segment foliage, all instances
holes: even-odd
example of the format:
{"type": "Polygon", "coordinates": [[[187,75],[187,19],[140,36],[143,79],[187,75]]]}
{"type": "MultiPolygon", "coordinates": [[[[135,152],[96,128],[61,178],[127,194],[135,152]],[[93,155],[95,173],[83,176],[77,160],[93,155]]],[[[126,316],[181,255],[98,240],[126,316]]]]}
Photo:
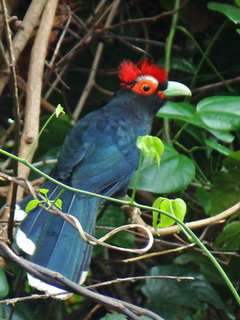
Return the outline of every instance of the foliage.
{"type": "Polygon", "coordinates": [[[6,276],[3,269],[1,267],[0,270],[0,299],[1,299],[5,298],[8,294],[9,290],[9,286],[7,281],[6,276]]]}
{"type": "Polygon", "coordinates": [[[56,205],[57,208],[62,209],[62,201],[61,199],[49,200],[48,197],[48,193],[49,191],[50,190],[41,188],[36,190],[43,195],[44,195],[45,199],[43,200],[34,199],[28,202],[28,203],[25,209],[25,212],[28,213],[32,210],[36,208],[39,204],[46,204],[47,206],[47,207],[51,208],[52,205],[56,205]]]}
{"type": "MultiPolygon", "coordinates": [[[[240,175],[240,103],[239,72],[240,28],[240,1],[198,1],[162,0],[153,2],[139,1],[121,1],[114,19],[110,5],[118,1],[60,1],[49,40],[46,61],[42,79],[40,124],[42,129],[41,134],[26,156],[31,156],[38,143],[33,160],[36,166],[47,173],[51,171],[64,138],[78,117],[104,105],[118,86],[117,67],[124,58],[139,62],[145,55],[167,68],[170,79],[182,82],[191,88],[193,97],[183,100],[169,101],[158,111],[152,134],[162,139],[163,147],[154,136],[154,143],[161,152],[145,158],[130,183],[130,189],[138,188],[134,200],[139,203],[151,205],[172,214],[171,206],[180,204],[180,212],[174,213],[181,221],[186,220],[190,225],[196,223],[197,227],[194,231],[222,265],[233,285],[237,286],[239,279],[239,208],[234,206],[238,204],[240,193],[239,179],[240,175]],[[55,108],[60,102],[66,114],[58,117],[54,115],[55,108]],[[106,26],[107,18],[112,21],[106,26]],[[213,219],[209,224],[207,218],[213,219]]],[[[153,225],[158,232],[152,253],[166,253],[131,263],[123,263],[122,259],[133,258],[131,253],[121,253],[99,247],[95,248],[87,284],[100,283],[106,280],[140,275],[153,276],[193,276],[195,280],[150,279],[143,282],[121,282],[98,289],[103,294],[120,298],[152,310],[167,320],[175,319],[194,320],[239,319],[238,305],[224,281],[211,262],[185,233],[179,233],[175,236],[169,232],[166,239],[161,234],[161,227],[168,228],[173,222],[171,218],[159,213],[154,215],[154,224],[151,212],[143,211],[141,217],[149,226],[153,225]]],[[[17,153],[18,137],[23,131],[25,123],[25,102],[30,95],[26,80],[33,81],[37,74],[27,76],[31,63],[32,47],[39,29],[36,25],[24,49],[16,60],[19,97],[19,113],[14,106],[14,94],[5,75],[11,72],[6,34],[3,20],[1,20],[1,49],[0,100],[0,147],[12,153],[17,153]],[[17,112],[19,116],[19,126],[16,119],[17,112]]],[[[127,319],[124,315],[114,314],[90,301],[74,296],[67,301],[61,302],[50,299],[21,301],[12,306],[0,304],[0,317],[4,319],[38,319],[82,319],[87,318],[107,320],[127,319]]],[[[5,274],[0,268],[0,299],[13,298],[35,293],[27,284],[25,274],[18,268],[10,263],[5,274]]],[[[97,223],[99,227],[112,228],[126,224],[128,219],[118,207],[112,204],[104,208],[97,223]]],[[[142,239],[136,234],[121,232],[108,240],[114,245],[126,247],[142,247],[142,239]]],[[[9,14],[21,20],[31,11],[30,0],[21,5],[9,3],[9,14]]],[[[11,176],[15,175],[14,162],[0,154],[0,171],[11,176]]],[[[5,203],[6,194],[9,190],[9,182],[1,175],[0,196],[1,205],[5,203]]],[[[34,200],[28,204],[29,211],[40,202],[52,206],[47,200],[47,192],[37,185],[46,200],[34,200]]],[[[10,22],[13,41],[17,41],[16,33],[22,28],[13,18],[10,22]]],[[[95,232],[98,238],[107,232],[100,228],[95,232]]],[[[1,218],[1,225],[7,230],[5,214],[1,218]]],[[[39,178],[38,174],[31,172],[30,181],[39,178]]],[[[152,150],[152,145],[147,141],[146,145],[152,150]]],[[[57,113],[63,111],[58,106],[57,113]]],[[[38,116],[33,114],[32,120],[38,116]]]]}
{"type": "Polygon", "coordinates": [[[218,294],[205,278],[205,277],[187,268],[171,265],[172,266],[164,265],[166,266],[161,266],[150,269],[148,275],[158,275],[165,276],[170,275],[186,277],[192,277],[196,280],[183,280],[179,282],[169,279],[149,280],[143,285],[141,289],[145,296],[148,298],[147,307],[153,309],[163,317],[167,319],[173,320],[177,317],[184,317],[184,319],[198,319],[197,314],[192,311],[198,309],[198,314],[202,314],[206,308],[205,303],[214,306],[218,309],[222,309],[226,311],[224,304],[218,294]]]}
{"type": "Polygon", "coordinates": [[[149,161],[149,158],[145,159],[139,169],[131,180],[130,187],[133,187],[134,183],[135,177],[138,176],[138,189],[146,190],[150,192],[159,193],[168,193],[177,192],[183,189],[188,186],[193,179],[195,174],[195,167],[191,159],[182,154],[179,154],[173,146],[169,144],[164,144],[164,152],[161,158],[161,165],[159,170],[157,163],[149,161]]]}
{"type": "Polygon", "coordinates": [[[137,142],[136,141],[137,146],[141,151],[143,158],[147,158],[150,157],[150,163],[154,162],[153,161],[154,158],[159,169],[160,165],[160,159],[164,151],[164,146],[161,140],[157,137],[156,137],[148,135],[143,137],[142,136],[138,137],[137,142]]]}
{"type": "MultiPolygon", "coordinates": [[[[179,198],[175,199],[169,199],[162,197],[158,197],[154,202],[152,207],[157,208],[165,212],[167,212],[179,219],[180,221],[184,221],[184,219],[186,212],[186,204],[183,200],[179,198]]],[[[163,214],[160,215],[160,223],[158,223],[158,219],[159,213],[157,212],[153,212],[153,226],[157,231],[157,228],[161,228],[168,227],[174,224],[175,222],[176,221],[163,214]]]]}

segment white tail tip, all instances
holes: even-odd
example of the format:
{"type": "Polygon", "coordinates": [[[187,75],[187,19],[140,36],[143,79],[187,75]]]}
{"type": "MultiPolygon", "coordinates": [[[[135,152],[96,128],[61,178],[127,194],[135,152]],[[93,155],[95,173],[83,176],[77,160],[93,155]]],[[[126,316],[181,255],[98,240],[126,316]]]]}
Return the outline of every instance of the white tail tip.
{"type": "Polygon", "coordinates": [[[55,298],[63,300],[67,299],[73,294],[67,292],[62,289],[56,287],[52,285],[46,283],[34,277],[27,273],[29,285],[35,288],[40,291],[45,291],[45,293],[50,295],[54,295],[54,299],[55,298]]]}
{"type": "Polygon", "coordinates": [[[19,248],[29,255],[33,255],[35,251],[36,247],[34,243],[29,239],[27,237],[24,232],[20,229],[18,229],[16,235],[16,242],[19,248]]]}

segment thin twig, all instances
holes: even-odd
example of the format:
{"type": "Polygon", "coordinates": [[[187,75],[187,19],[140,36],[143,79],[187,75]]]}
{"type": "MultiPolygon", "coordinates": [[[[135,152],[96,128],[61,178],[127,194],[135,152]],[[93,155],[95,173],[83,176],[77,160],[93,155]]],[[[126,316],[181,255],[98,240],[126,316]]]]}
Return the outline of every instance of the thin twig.
{"type": "Polygon", "coordinates": [[[55,61],[55,60],[59,53],[60,48],[67,31],[71,21],[71,13],[69,7],[67,7],[68,9],[68,17],[66,23],[64,27],[61,35],[57,43],[51,59],[49,63],[49,66],[52,67],[55,61]]]}
{"type": "MultiPolygon", "coordinates": [[[[35,26],[41,14],[47,0],[32,0],[30,4],[27,12],[22,23],[23,28],[20,28],[16,34],[13,40],[13,51],[16,62],[18,58],[26,45],[32,34],[35,26]]],[[[5,75],[1,78],[0,83],[0,95],[9,79],[9,75],[5,75]]]]}
{"type": "MultiPolygon", "coordinates": [[[[41,107],[47,111],[51,113],[54,113],[55,111],[55,107],[46,100],[45,99],[41,97],[41,107]]],[[[28,91],[27,90],[27,84],[23,78],[19,75],[17,75],[17,82],[18,88],[19,88],[24,92],[28,91]]]]}
{"type": "Polygon", "coordinates": [[[177,252],[191,248],[195,246],[197,244],[192,243],[188,245],[187,245],[172,249],[164,250],[159,252],[155,252],[139,256],[140,257],[129,258],[131,259],[127,259],[121,260],[125,263],[134,262],[145,259],[153,257],[167,254],[175,252],[177,252]]]}
{"type": "Polygon", "coordinates": [[[130,281],[133,282],[141,280],[144,280],[159,279],[180,281],[185,280],[195,280],[195,278],[193,277],[187,277],[169,276],[136,276],[136,277],[118,278],[117,278],[113,280],[102,282],[100,283],[87,286],[86,287],[87,289],[91,289],[99,287],[106,286],[122,282],[126,282],[130,281]]]}
{"type": "MultiPolygon", "coordinates": [[[[18,185],[19,185],[25,189],[29,190],[30,183],[25,179],[21,178],[16,178],[1,172],[0,173],[0,180],[6,180],[18,185]]],[[[33,190],[32,186],[30,190],[33,190]]]]}
{"type": "Polygon", "coordinates": [[[211,90],[218,87],[224,86],[225,84],[229,84],[240,81],[240,77],[239,76],[228,80],[227,80],[215,83],[200,87],[197,88],[192,90],[192,93],[197,93],[209,90],[211,90]]]}
{"type": "MultiPolygon", "coordinates": [[[[63,82],[62,83],[64,87],[65,85],[63,81],[62,78],[66,73],[69,69],[69,64],[76,54],[91,44],[91,42],[99,35],[95,31],[96,25],[101,24],[111,8],[111,6],[106,6],[104,9],[105,3],[106,5],[106,0],[102,0],[98,5],[94,12],[94,16],[87,19],[85,23],[86,27],[84,28],[85,34],[80,41],[67,52],[56,64],[54,69],[51,71],[56,73],[57,77],[53,82],[51,86],[44,96],[45,99],[48,99],[54,89],[57,90],[57,86],[59,82],[63,82]],[[94,24],[91,26],[92,22],[94,24]]],[[[50,72],[49,78],[51,74],[50,72]]]]}
{"type": "Polygon", "coordinates": [[[126,25],[131,24],[146,23],[150,22],[155,22],[170,15],[172,15],[179,11],[182,7],[186,5],[186,3],[190,0],[186,0],[176,9],[161,13],[155,16],[144,18],[131,19],[127,20],[121,22],[108,27],[106,27],[102,30],[105,31],[110,30],[126,25]]]}
{"type": "Polygon", "coordinates": [[[104,45],[103,43],[99,43],[97,48],[94,60],[92,66],[90,74],[86,85],[84,89],[80,99],[75,109],[73,114],[71,123],[76,123],[86,101],[93,87],[95,82],[95,78],[98,65],[99,65],[100,59],[102,55],[104,47],[104,45]]]}
{"type": "MultiPolygon", "coordinates": [[[[103,51],[104,47],[104,43],[99,43],[96,52],[89,77],[87,83],[80,99],[73,114],[72,121],[74,124],[77,120],[89,95],[91,90],[93,87],[95,82],[95,78],[97,70],[103,51]]],[[[106,27],[110,26],[116,14],[121,0],[115,0],[112,5],[112,7],[106,22],[104,27],[106,27]]]]}
{"type": "MultiPolygon", "coordinates": [[[[9,24],[9,19],[6,5],[5,0],[1,0],[1,4],[3,12],[4,22],[5,27],[6,31],[6,36],[8,48],[9,55],[10,71],[12,82],[13,99],[14,105],[14,114],[15,122],[14,133],[15,143],[13,153],[17,156],[20,142],[19,136],[20,132],[20,109],[18,95],[17,80],[16,75],[15,60],[12,41],[11,32],[9,24]]],[[[16,203],[17,191],[17,184],[14,184],[12,188],[11,202],[10,207],[9,217],[8,232],[8,237],[10,242],[14,241],[13,240],[13,224],[15,207],[16,203]]],[[[15,176],[18,176],[18,166],[15,162],[13,166],[15,176]]]]}
{"type": "Polygon", "coordinates": [[[32,300],[41,299],[46,299],[50,297],[51,297],[51,295],[45,294],[33,294],[33,295],[22,297],[13,298],[2,300],[0,300],[0,304],[4,304],[8,305],[10,304],[14,305],[19,302],[32,300]]]}

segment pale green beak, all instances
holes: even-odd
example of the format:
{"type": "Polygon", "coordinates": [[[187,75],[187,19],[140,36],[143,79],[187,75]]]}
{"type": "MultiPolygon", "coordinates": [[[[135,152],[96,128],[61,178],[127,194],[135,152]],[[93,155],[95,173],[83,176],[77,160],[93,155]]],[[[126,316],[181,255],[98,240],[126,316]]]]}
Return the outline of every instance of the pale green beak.
{"type": "Polygon", "coordinates": [[[190,96],[192,95],[190,89],[186,86],[178,82],[172,81],[168,81],[168,85],[167,89],[163,91],[164,95],[168,96],[166,97],[184,96],[190,96]]]}

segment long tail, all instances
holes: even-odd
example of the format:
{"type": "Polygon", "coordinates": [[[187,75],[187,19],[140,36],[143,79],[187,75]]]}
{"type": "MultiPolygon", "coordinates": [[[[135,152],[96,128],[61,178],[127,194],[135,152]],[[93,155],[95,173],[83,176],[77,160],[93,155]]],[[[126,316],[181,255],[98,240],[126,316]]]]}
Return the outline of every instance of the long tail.
{"type": "MultiPolygon", "coordinates": [[[[29,260],[44,267],[60,273],[67,278],[77,283],[82,283],[85,279],[86,274],[89,266],[91,256],[92,246],[83,241],[77,230],[75,229],[61,217],[50,213],[39,207],[29,213],[22,223],[16,234],[16,241],[18,246],[30,256],[29,260]]],[[[99,199],[92,197],[88,197],[67,191],[61,193],[62,205],[62,211],[71,215],[77,218],[81,224],[83,230],[90,234],[94,233],[96,217],[99,203],[99,199]]],[[[30,285],[40,290],[46,291],[48,293],[60,293],[62,290],[44,283],[28,274],[30,285]]],[[[49,199],[54,200],[59,193],[60,188],[51,182],[48,182],[41,187],[49,190],[49,199]]],[[[27,197],[20,205],[23,211],[26,203],[32,199],[27,197]]],[[[64,295],[59,298],[66,298],[64,295]]]]}

